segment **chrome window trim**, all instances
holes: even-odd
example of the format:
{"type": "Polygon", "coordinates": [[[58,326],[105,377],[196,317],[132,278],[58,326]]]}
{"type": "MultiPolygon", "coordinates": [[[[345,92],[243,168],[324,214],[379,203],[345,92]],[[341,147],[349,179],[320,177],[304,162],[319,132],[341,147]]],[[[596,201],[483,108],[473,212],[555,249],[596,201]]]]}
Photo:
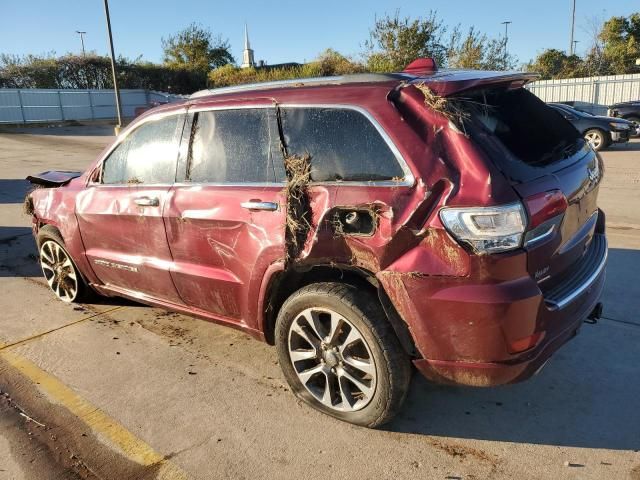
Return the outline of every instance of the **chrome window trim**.
{"type": "Polygon", "coordinates": [[[276,187],[281,189],[287,184],[283,182],[278,183],[274,182],[273,183],[265,182],[255,182],[233,183],[197,182],[177,182],[171,185],[177,187],[236,187],[234,188],[243,187],[263,188],[272,187],[276,187]]]}
{"type": "MultiPolygon", "coordinates": [[[[311,104],[289,103],[275,103],[269,104],[246,105],[202,106],[194,106],[187,111],[191,113],[206,111],[275,108],[276,106],[284,108],[330,108],[356,111],[363,115],[374,127],[387,145],[398,163],[404,175],[403,179],[399,181],[388,180],[368,181],[342,181],[320,182],[310,182],[310,186],[321,185],[334,186],[338,185],[374,187],[412,187],[415,183],[415,178],[406,161],[395,144],[384,129],[368,110],[358,106],[347,104],[311,104]]],[[[224,183],[217,182],[205,183],[197,183],[183,182],[179,185],[228,186],[285,186],[286,182],[224,183]]]]}
{"type": "Polygon", "coordinates": [[[558,310],[565,307],[588,289],[598,278],[606,266],[608,255],[608,242],[605,236],[604,240],[605,242],[605,251],[603,257],[594,272],[578,287],[562,299],[558,300],[545,300],[545,303],[553,310],[558,310]]]}
{"type": "Polygon", "coordinates": [[[535,237],[526,240],[524,246],[527,247],[531,246],[547,238],[553,234],[556,228],[556,224],[552,223],[546,231],[542,233],[535,237]]]}

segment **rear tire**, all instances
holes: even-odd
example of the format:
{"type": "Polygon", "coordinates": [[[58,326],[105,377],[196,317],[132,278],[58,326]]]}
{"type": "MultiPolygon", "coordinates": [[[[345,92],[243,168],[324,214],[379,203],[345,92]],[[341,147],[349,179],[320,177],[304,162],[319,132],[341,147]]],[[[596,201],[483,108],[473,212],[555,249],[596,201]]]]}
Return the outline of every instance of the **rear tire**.
{"type": "Polygon", "coordinates": [[[609,143],[607,136],[605,132],[599,129],[590,129],[585,132],[584,137],[590,144],[594,151],[600,151],[605,148],[608,147],[609,143]]]}
{"type": "Polygon", "coordinates": [[[400,410],[407,393],[411,376],[410,361],[401,346],[376,297],[351,285],[327,282],[309,285],[299,290],[286,300],[279,312],[276,322],[275,341],[280,364],[286,379],[296,395],[317,410],[347,422],[368,427],[376,427],[390,420],[400,410]]]}
{"type": "Polygon", "coordinates": [[[77,303],[87,301],[93,296],[93,292],[83,277],[66,249],[64,241],[56,228],[46,225],[40,229],[37,239],[40,263],[44,276],[50,288],[59,299],[66,303],[77,303]]]}

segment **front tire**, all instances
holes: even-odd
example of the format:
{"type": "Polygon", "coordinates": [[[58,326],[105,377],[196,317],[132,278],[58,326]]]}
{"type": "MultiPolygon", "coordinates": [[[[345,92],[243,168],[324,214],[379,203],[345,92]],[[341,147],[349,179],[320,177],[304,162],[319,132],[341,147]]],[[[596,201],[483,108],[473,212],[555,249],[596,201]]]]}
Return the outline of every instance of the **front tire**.
{"type": "Polygon", "coordinates": [[[346,422],[368,427],[376,427],[388,421],[399,411],[408,391],[411,374],[410,362],[402,348],[376,297],[351,285],[327,282],[313,284],[300,289],[285,301],[276,320],[275,340],[280,364],[286,379],[297,396],[316,409],[346,422]]]}
{"type": "Polygon", "coordinates": [[[91,295],[91,291],[66,249],[62,238],[56,229],[50,226],[43,226],[38,234],[38,243],[40,263],[46,281],[53,293],[61,300],[66,303],[76,303],[88,300],[91,295]]]}
{"type": "Polygon", "coordinates": [[[608,140],[606,134],[602,130],[596,129],[590,129],[585,132],[584,137],[586,141],[590,144],[594,151],[600,151],[608,146],[608,140]]]}

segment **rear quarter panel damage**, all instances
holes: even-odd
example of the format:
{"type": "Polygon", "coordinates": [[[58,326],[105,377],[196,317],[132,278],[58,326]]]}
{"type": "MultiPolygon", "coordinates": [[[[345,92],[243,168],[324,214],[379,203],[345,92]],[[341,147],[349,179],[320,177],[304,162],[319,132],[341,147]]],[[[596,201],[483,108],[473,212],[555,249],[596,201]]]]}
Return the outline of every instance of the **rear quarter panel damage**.
{"type": "MultiPolygon", "coordinates": [[[[456,280],[472,275],[480,282],[493,281],[484,261],[477,261],[446,232],[437,214],[442,206],[486,205],[508,203],[518,198],[515,194],[503,180],[502,174],[486,160],[465,135],[459,131],[444,117],[425,108],[423,95],[416,88],[403,88],[397,102],[380,102],[378,96],[369,98],[360,105],[369,111],[385,130],[407,162],[416,180],[412,186],[401,185],[388,187],[340,185],[310,185],[308,190],[311,210],[311,227],[305,244],[292,269],[314,264],[345,265],[360,269],[377,278],[410,330],[415,339],[432,358],[440,352],[454,352],[459,358],[477,356],[478,352],[471,347],[478,339],[464,338],[464,328],[452,337],[451,325],[458,324],[459,318],[451,322],[438,315],[435,305],[413,301],[418,297],[427,299],[456,280]],[[331,213],[337,208],[367,209],[375,213],[376,227],[373,235],[345,235],[337,232],[332,223],[331,213]]],[[[486,351],[490,353],[495,345],[488,345],[486,351]]],[[[491,329],[500,328],[493,323],[491,329]]]]}

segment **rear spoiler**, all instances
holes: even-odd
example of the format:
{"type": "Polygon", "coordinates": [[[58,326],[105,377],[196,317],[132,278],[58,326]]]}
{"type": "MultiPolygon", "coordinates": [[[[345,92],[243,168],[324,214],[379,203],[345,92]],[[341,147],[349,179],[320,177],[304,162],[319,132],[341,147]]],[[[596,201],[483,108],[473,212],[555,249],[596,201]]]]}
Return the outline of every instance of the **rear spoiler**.
{"type": "Polygon", "coordinates": [[[417,78],[408,83],[413,84],[423,84],[427,86],[437,94],[444,97],[460,94],[466,91],[488,87],[492,86],[505,85],[509,88],[519,88],[539,78],[539,74],[523,72],[503,72],[468,70],[441,70],[434,74],[417,78]]]}
{"type": "Polygon", "coordinates": [[[35,175],[26,176],[26,178],[31,184],[44,186],[45,187],[59,187],[68,183],[73,179],[82,175],[82,172],[68,171],[48,171],[35,175]]]}

